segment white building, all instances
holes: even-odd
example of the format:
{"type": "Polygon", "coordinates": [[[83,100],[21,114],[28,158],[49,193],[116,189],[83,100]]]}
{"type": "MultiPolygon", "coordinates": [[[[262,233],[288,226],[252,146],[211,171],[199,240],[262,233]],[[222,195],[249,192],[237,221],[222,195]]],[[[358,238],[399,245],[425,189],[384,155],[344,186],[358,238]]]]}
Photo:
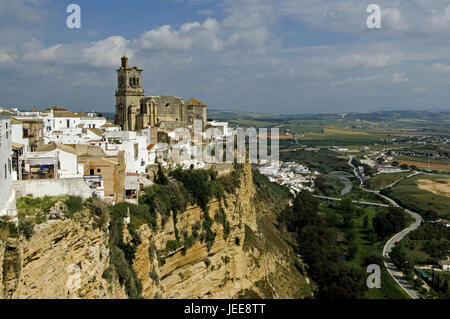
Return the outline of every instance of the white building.
{"type": "Polygon", "coordinates": [[[443,260],[439,261],[439,266],[444,270],[450,270],[450,258],[446,260],[443,260]]]}
{"type": "Polygon", "coordinates": [[[28,152],[30,151],[29,146],[29,139],[23,137],[23,126],[22,122],[13,118],[12,117],[10,122],[11,126],[11,138],[12,142],[15,142],[24,145],[24,152],[28,152]]]}
{"type": "Polygon", "coordinates": [[[80,119],[80,127],[82,124],[82,128],[95,128],[99,129],[100,128],[107,123],[107,121],[105,117],[89,116],[81,116],[80,119]]]}
{"type": "Polygon", "coordinates": [[[105,137],[106,141],[101,146],[107,155],[116,156],[119,151],[125,151],[126,173],[136,173],[141,174],[145,173],[147,165],[150,165],[147,140],[148,140],[147,136],[137,134],[137,132],[127,131],[115,131],[111,132],[105,132],[105,137]]]}
{"type": "Polygon", "coordinates": [[[12,188],[12,158],[11,135],[11,126],[10,122],[11,114],[4,109],[0,107],[0,216],[7,216],[16,217],[16,203],[15,194],[12,188]]]}
{"type": "Polygon", "coordinates": [[[63,129],[70,128],[76,128],[80,125],[81,121],[80,116],[72,112],[60,107],[52,107],[41,113],[40,112],[40,117],[43,118],[46,132],[50,132],[63,129]]]}

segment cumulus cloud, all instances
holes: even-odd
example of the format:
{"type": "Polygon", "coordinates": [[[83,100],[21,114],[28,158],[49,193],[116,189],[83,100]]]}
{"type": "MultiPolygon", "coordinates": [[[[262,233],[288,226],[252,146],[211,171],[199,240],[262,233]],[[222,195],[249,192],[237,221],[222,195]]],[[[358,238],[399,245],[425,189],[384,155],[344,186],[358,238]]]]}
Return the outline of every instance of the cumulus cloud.
{"type": "Polygon", "coordinates": [[[400,84],[405,83],[410,81],[410,79],[403,74],[404,73],[397,72],[393,74],[392,78],[392,82],[396,84],[400,84]]]}
{"type": "Polygon", "coordinates": [[[6,64],[14,62],[14,61],[16,57],[14,54],[10,53],[8,53],[6,49],[0,49],[0,64],[6,64]]]}
{"type": "MultiPolygon", "coordinates": [[[[27,92],[22,99],[47,101],[51,104],[63,104],[67,100],[79,107],[92,108],[96,103],[113,112],[115,83],[114,70],[119,66],[121,55],[128,54],[131,63],[144,68],[144,83],[147,94],[164,94],[197,97],[213,107],[232,107],[255,111],[306,112],[345,110],[364,110],[379,107],[379,96],[387,97],[383,105],[407,106],[412,97],[427,99],[427,105],[433,105],[450,98],[446,92],[435,94],[436,84],[442,85],[450,69],[450,48],[447,34],[450,10],[445,0],[436,0],[432,3],[422,1],[382,0],[378,2],[382,9],[382,29],[368,31],[366,25],[366,3],[359,0],[324,1],[310,0],[226,0],[214,6],[207,0],[206,7],[193,8],[194,15],[166,25],[157,25],[135,34],[113,34],[91,33],[84,38],[73,33],[55,40],[35,33],[28,26],[28,36],[0,48],[0,70],[5,79],[0,79],[0,98],[15,99],[17,95],[6,94],[8,88],[13,88],[11,76],[26,78],[33,92],[48,92],[43,97],[27,92]],[[286,41],[287,35],[293,35],[293,40],[286,41]],[[72,90],[83,93],[72,95],[72,90]],[[192,74],[198,75],[192,81],[192,74]]],[[[206,5],[202,3],[185,0],[191,6],[206,5]]],[[[0,41],[7,38],[0,29],[0,41]]]]}
{"type": "Polygon", "coordinates": [[[195,48],[198,49],[204,49],[212,51],[219,51],[223,48],[223,43],[218,35],[219,29],[219,24],[215,19],[209,18],[202,23],[194,22],[184,23],[179,30],[175,30],[169,25],[162,26],[156,29],[150,30],[141,35],[133,44],[142,49],[155,50],[176,50],[187,51],[195,48]]]}
{"type": "Polygon", "coordinates": [[[387,28],[398,31],[406,31],[410,29],[410,27],[409,23],[401,11],[397,8],[390,8],[382,10],[382,23],[383,27],[387,27],[387,28]]]}
{"type": "Polygon", "coordinates": [[[58,44],[45,48],[34,49],[24,53],[23,57],[23,61],[32,63],[47,62],[62,64],[82,64],[95,67],[104,68],[110,68],[116,66],[119,58],[125,54],[125,53],[131,57],[133,56],[133,50],[128,49],[127,45],[129,41],[122,37],[118,36],[113,36],[102,40],[85,44],[58,44]]]}

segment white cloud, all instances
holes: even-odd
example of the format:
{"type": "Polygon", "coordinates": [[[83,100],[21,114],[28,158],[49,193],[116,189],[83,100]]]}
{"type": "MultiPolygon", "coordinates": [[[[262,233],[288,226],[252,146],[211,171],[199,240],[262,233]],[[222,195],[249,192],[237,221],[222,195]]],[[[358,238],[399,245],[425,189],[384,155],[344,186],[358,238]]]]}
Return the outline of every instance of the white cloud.
{"type": "Polygon", "coordinates": [[[402,73],[398,72],[397,72],[393,74],[392,78],[392,82],[398,84],[400,84],[405,83],[410,81],[411,80],[402,73]]]}
{"type": "Polygon", "coordinates": [[[410,29],[410,26],[407,20],[401,11],[397,8],[390,8],[382,10],[382,27],[387,28],[398,31],[406,31],[410,29]]]}
{"type": "Polygon", "coordinates": [[[432,65],[432,69],[439,72],[450,72],[450,65],[446,65],[441,63],[435,63],[432,65]]]}
{"type": "Polygon", "coordinates": [[[413,92],[417,94],[421,94],[426,92],[428,89],[424,87],[415,87],[417,88],[413,88],[413,92]]]}
{"type": "Polygon", "coordinates": [[[8,53],[6,49],[0,49],[0,64],[4,64],[13,63],[16,57],[16,56],[11,53],[8,53]]]}
{"type": "Polygon", "coordinates": [[[154,50],[177,50],[186,51],[197,48],[200,49],[206,49],[212,51],[220,51],[224,45],[218,35],[220,27],[218,22],[215,19],[209,18],[202,23],[196,22],[191,22],[183,24],[180,28],[180,30],[175,30],[169,25],[165,25],[158,28],[150,30],[141,35],[133,44],[143,49],[154,50]]]}
{"type": "Polygon", "coordinates": [[[206,16],[210,16],[214,15],[214,10],[210,9],[202,9],[204,10],[199,10],[197,13],[197,14],[206,16]]]}

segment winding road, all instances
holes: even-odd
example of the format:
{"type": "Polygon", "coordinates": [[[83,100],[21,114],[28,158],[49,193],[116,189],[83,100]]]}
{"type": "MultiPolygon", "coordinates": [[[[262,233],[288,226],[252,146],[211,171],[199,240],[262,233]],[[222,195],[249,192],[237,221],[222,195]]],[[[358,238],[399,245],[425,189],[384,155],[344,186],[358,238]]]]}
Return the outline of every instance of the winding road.
{"type": "MultiPolygon", "coordinates": [[[[354,174],[361,180],[360,188],[365,191],[375,193],[382,197],[391,203],[393,206],[401,208],[407,213],[414,218],[415,221],[409,226],[393,236],[387,241],[383,249],[384,265],[392,277],[403,290],[413,299],[422,299],[424,298],[418,291],[414,289],[404,277],[402,272],[397,267],[389,256],[389,254],[396,243],[403,239],[407,234],[419,227],[422,221],[422,217],[418,214],[407,209],[399,205],[391,198],[382,194],[378,191],[374,191],[363,188],[364,181],[362,176],[352,162],[353,156],[350,156],[349,165],[353,168],[354,174]]],[[[388,186],[390,188],[402,180],[416,175],[421,173],[415,172],[414,173],[403,178],[395,182],[388,186]]]]}

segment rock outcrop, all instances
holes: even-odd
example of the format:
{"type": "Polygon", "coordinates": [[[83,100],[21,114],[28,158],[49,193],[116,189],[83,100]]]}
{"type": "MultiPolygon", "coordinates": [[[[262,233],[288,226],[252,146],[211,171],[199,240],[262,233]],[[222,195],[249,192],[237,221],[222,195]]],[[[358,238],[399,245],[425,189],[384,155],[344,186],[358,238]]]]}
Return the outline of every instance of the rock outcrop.
{"type": "MultiPolygon", "coordinates": [[[[142,285],[141,295],[146,298],[303,298],[312,296],[312,289],[308,279],[302,272],[302,263],[283,238],[284,234],[276,226],[276,213],[288,202],[271,202],[260,198],[254,183],[250,165],[244,165],[237,191],[209,203],[208,213],[212,222],[211,229],[216,235],[213,243],[209,245],[198,237],[188,248],[183,246],[170,252],[166,248],[167,241],[192,236],[204,219],[204,212],[197,206],[191,206],[176,218],[168,218],[163,222],[159,216],[156,231],[146,224],[141,225],[137,232],[140,238],[133,262],[133,268],[142,285]],[[217,218],[218,211],[224,213],[229,226],[225,229],[223,220],[217,218]]],[[[109,231],[95,227],[87,210],[77,218],[49,221],[35,227],[33,236],[28,240],[23,238],[0,241],[0,298],[127,298],[126,289],[115,280],[106,280],[103,275],[110,263],[109,231]]],[[[122,232],[125,244],[132,240],[125,224],[122,232]]]]}

